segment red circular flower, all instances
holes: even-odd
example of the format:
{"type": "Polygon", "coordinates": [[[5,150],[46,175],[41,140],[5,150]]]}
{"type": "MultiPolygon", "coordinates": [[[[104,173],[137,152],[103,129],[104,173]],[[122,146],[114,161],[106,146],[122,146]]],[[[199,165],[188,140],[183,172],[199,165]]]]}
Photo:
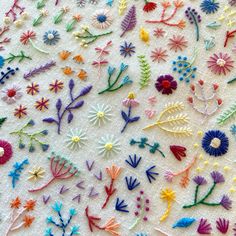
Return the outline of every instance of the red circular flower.
{"type": "Polygon", "coordinates": [[[172,94],[172,90],[176,90],[177,86],[177,83],[171,75],[163,75],[159,77],[158,78],[155,84],[156,89],[160,92],[162,92],[162,94],[168,94],[166,95],[172,94]]]}
{"type": "Polygon", "coordinates": [[[12,148],[11,144],[4,140],[0,140],[0,165],[2,165],[6,163],[12,156],[12,148]]]}
{"type": "Polygon", "coordinates": [[[143,8],[143,11],[148,12],[155,10],[157,6],[157,4],[153,2],[149,2],[147,0],[143,8]]]}

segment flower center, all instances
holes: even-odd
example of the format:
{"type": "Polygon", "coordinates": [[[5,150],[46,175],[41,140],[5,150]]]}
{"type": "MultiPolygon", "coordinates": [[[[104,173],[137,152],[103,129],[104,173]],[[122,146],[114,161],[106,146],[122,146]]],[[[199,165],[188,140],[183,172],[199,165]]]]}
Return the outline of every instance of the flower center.
{"type": "Polygon", "coordinates": [[[106,143],[105,145],[105,149],[108,151],[112,150],[113,146],[113,144],[111,143],[106,143]]]}
{"type": "Polygon", "coordinates": [[[221,144],[221,140],[220,139],[215,137],[215,138],[212,139],[210,145],[211,147],[215,148],[219,148],[219,147],[221,144]]]}
{"type": "Polygon", "coordinates": [[[47,37],[48,37],[49,41],[50,40],[54,39],[54,35],[51,33],[49,33],[47,37]]]}
{"type": "Polygon", "coordinates": [[[2,157],[3,156],[5,151],[4,152],[4,148],[0,147],[0,157],[2,157]]]}
{"type": "Polygon", "coordinates": [[[135,94],[132,92],[131,91],[128,95],[129,100],[130,99],[134,99],[135,98],[135,94]]]}
{"type": "Polygon", "coordinates": [[[225,66],[226,62],[226,61],[220,58],[220,59],[217,60],[216,64],[221,67],[225,66]]]}
{"type": "Polygon", "coordinates": [[[7,96],[10,97],[14,97],[16,94],[16,90],[14,89],[9,89],[7,92],[7,96]]]}
{"type": "Polygon", "coordinates": [[[171,84],[168,80],[163,80],[162,83],[162,87],[165,88],[169,88],[171,84]]]}
{"type": "Polygon", "coordinates": [[[97,18],[97,20],[101,23],[105,22],[107,19],[108,18],[104,15],[98,15],[97,18]]]}
{"type": "Polygon", "coordinates": [[[71,138],[72,142],[77,143],[81,141],[79,140],[81,140],[79,136],[75,136],[71,138]]]}
{"type": "Polygon", "coordinates": [[[99,118],[103,118],[105,115],[105,113],[101,111],[97,112],[97,117],[99,118]]]}

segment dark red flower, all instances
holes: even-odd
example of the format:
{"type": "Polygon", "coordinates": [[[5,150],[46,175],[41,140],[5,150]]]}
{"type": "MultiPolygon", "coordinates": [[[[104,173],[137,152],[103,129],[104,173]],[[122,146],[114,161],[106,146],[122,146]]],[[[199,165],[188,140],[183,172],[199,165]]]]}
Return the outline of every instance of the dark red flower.
{"type": "Polygon", "coordinates": [[[171,151],[177,160],[181,161],[182,159],[182,158],[186,157],[186,153],[184,152],[186,152],[186,148],[182,146],[172,145],[171,144],[170,149],[171,151]]]}
{"type": "Polygon", "coordinates": [[[176,90],[177,86],[177,83],[171,75],[163,75],[159,77],[158,78],[155,84],[156,89],[160,92],[162,92],[162,94],[166,94],[167,95],[172,94],[172,90],[176,90]]]}
{"type": "Polygon", "coordinates": [[[0,140],[0,165],[2,165],[6,163],[12,156],[12,148],[11,144],[4,140],[0,140]]]}
{"type": "Polygon", "coordinates": [[[152,11],[156,9],[157,5],[156,3],[152,2],[145,1],[145,4],[143,8],[143,11],[148,12],[152,11]]]}

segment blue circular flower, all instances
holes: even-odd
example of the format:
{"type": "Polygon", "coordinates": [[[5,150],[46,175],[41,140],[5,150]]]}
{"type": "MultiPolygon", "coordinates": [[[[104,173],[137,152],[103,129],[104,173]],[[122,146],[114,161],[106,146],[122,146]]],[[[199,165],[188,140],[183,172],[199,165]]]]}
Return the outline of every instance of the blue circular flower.
{"type": "Polygon", "coordinates": [[[59,33],[57,32],[59,31],[54,30],[50,30],[46,32],[45,33],[43,37],[43,40],[45,44],[50,45],[54,45],[59,41],[60,37],[59,33]]]}
{"type": "Polygon", "coordinates": [[[0,57],[0,68],[2,68],[4,66],[5,62],[4,58],[1,56],[0,57]]]}
{"type": "Polygon", "coordinates": [[[211,130],[207,132],[206,132],[202,140],[202,147],[205,151],[207,153],[212,156],[218,157],[216,156],[221,156],[227,153],[228,149],[229,143],[228,137],[222,131],[218,130],[211,130]]]}
{"type": "Polygon", "coordinates": [[[219,6],[219,3],[217,2],[214,1],[216,0],[204,0],[201,4],[200,6],[202,11],[206,13],[206,14],[210,14],[214,13],[218,10],[219,6]]]}

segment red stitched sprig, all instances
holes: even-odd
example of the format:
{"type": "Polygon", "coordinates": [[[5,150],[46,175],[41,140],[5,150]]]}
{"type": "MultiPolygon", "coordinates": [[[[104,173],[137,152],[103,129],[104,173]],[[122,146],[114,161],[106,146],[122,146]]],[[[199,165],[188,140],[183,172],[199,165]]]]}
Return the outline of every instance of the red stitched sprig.
{"type": "Polygon", "coordinates": [[[117,179],[121,172],[121,168],[114,165],[113,164],[110,168],[106,168],[107,174],[110,176],[111,180],[109,188],[108,186],[106,186],[104,187],[107,195],[107,197],[102,207],[103,210],[106,206],[111,196],[115,193],[116,189],[113,185],[114,185],[114,181],[117,179]]]}
{"type": "Polygon", "coordinates": [[[233,31],[229,32],[231,31],[227,31],[226,34],[224,43],[224,47],[226,47],[229,39],[232,38],[234,38],[234,34],[236,33],[236,30],[233,31]]]}
{"type": "MultiPolygon", "coordinates": [[[[9,43],[11,39],[7,37],[4,38],[4,39],[0,41],[0,51],[5,49],[4,48],[2,45],[3,44],[9,43]]],[[[2,27],[4,28],[0,28],[0,37],[2,37],[3,36],[5,32],[9,31],[9,27],[7,26],[2,27]]]]}
{"type": "Polygon", "coordinates": [[[11,16],[13,21],[15,21],[17,18],[17,12],[15,11],[19,10],[19,14],[22,14],[24,12],[25,8],[26,7],[21,7],[18,2],[20,1],[18,0],[14,0],[13,4],[9,10],[9,11],[5,13],[6,18],[7,17],[10,17],[11,16]]]}

